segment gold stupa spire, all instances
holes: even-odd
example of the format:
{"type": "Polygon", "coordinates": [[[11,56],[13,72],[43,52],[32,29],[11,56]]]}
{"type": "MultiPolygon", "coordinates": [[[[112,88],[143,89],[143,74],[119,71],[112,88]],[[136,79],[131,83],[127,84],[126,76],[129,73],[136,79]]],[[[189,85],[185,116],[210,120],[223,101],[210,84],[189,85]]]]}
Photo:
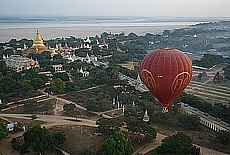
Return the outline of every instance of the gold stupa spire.
{"type": "Polygon", "coordinates": [[[40,53],[46,49],[47,49],[45,45],[44,46],[43,41],[40,35],[38,30],[37,29],[35,39],[33,40],[33,44],[31,48],[29,48],[33,50],[34,49],[37,54],[40,53]]]}
{"type": "Polygon", "coordinates": [[[36,35],[36,36],[34,40],[34,44],[43,44],[43,40],[42,40],[38,31],[38,29],[36,35]]]}

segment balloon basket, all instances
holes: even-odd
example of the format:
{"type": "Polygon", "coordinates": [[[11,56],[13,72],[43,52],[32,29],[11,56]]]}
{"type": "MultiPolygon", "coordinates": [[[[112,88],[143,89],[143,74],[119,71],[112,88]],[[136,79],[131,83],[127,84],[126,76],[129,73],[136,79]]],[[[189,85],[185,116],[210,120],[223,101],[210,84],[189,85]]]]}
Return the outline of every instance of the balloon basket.
{"type": "Polygon", "coordinates": [[[167,113],[168,112],[168,108],[167,107],[163,107],[162,111],[163,113],[167,113]]]}

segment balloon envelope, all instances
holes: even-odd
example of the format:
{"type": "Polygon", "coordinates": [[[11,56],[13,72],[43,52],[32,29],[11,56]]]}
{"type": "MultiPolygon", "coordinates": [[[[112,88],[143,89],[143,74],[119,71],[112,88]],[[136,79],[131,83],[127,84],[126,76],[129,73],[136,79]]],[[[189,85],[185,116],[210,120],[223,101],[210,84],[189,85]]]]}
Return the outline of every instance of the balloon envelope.
{"type": "Polygon", "coordinates": [[[161,48],[150,52],[145,57],[141,63],[141,72],[142,78],[144,82],[150,91],[159,101],[163,106],[163,107],[167,108],[171,101],[175,99],[186,87],[189,83],[192,77],[192,65],[191,61],[187,55],[176,49],[170,48],[161,48]]]}

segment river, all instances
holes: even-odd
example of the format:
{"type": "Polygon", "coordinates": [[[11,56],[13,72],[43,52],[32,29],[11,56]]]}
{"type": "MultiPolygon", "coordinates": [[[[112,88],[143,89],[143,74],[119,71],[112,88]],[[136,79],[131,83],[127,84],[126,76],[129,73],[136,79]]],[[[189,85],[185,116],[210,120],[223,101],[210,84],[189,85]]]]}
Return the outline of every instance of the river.
{"type": "Polygon", "coordinates": [[[67,19],[65,20],[45,18],[22,18],[16,17],[18,18],[0,18],[0,42],[7,42],[14,38],[18,40],[23,38],[30,39],[34,39],[37,28],[38,29],[42,38],[45,40],[59,38],[63,37],[65,38],[70,36],[74,36],[78,38],[85,38],[89,36],[96,36],[96,35],[100,36],[103,32],[112,33],[119,33],[124,32],[126,36],[131,32],[135,33],[138,35],[145,35],[146,33],[150,33],[154,34],[157,33],[161,33],[165,30],[171,30],[179,28],[185,27],[196,24],[200,22],[199,20],[166,20],[160,20],[145,18],[111,18],[107,19],[93,18],[87,18],[84,20],[83,16],[80,20],[78,19],[67,19]]]}

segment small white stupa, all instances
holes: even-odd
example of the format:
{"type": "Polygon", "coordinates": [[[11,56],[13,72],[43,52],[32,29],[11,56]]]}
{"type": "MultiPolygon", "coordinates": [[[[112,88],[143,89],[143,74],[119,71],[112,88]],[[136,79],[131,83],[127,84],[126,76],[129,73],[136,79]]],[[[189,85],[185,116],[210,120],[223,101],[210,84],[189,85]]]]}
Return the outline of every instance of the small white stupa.
{"type": "Polygon", "coordinates": [[[144,122],[148,122],[150,118],[148,115],[147,111],[146,109],[144,116],[143,115],[143,120],[144,122]]]}
{"type": "Polygon", "coordinates": [[[112,104],[115,105],[115,98],[113,98],[112,104]]]}
{"type": "Polygon", "coordinates": [[[90,57],[87,52],[86,57],[87,63],[89,63],[90,65],[91,61],[90,57]]]}
{"type": "Polygon", "coordinates": [[[79,72],[82,73],[84,73],[83,68],[81,67],[79,72]]]}
{"type": "Polygon", "coordinates": [[[138,72],[137,81],[137,85],[142,84],[142,82],[139,74],[138,72]]]}

